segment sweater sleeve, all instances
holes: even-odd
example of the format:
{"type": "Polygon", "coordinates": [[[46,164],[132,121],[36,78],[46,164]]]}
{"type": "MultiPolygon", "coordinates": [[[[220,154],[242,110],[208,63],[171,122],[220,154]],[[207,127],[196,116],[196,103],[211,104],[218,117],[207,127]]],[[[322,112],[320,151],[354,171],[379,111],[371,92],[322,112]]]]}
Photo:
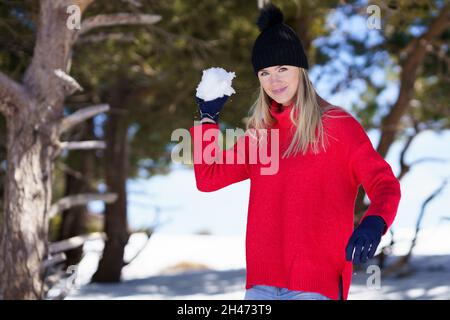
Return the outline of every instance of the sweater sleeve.
{"type": "Polygon", "coordinates": [[[383,234],[384,235],[392,224],[396,215],[401,195],[400,183],[393,173],[392,168],[373,147],[371,142],[364,129],[361,125],[355,118],[351,117],[349,121],[349,139],[348,143],[350,146],[349,163],[354,181],[359,185],[362,185],[370,201],[369,207],[367,211],[361,219],[360,224],[367,216],[379,216],[383,218],[386,224],[383,234]]]}
{"type": "Polygon", "coordinates": [[[193,144],[193,150],[194,170],[197,189],[203,192],[210,192],[218,190],[229,185],[249,178],[248,160],[248,140],[246,135],[239,137],[233,147],[222,151],[218,144],[218,139],[220,131],[218,124],[208,123],[203,124],[190,127],[190,133],[193,144]]]}

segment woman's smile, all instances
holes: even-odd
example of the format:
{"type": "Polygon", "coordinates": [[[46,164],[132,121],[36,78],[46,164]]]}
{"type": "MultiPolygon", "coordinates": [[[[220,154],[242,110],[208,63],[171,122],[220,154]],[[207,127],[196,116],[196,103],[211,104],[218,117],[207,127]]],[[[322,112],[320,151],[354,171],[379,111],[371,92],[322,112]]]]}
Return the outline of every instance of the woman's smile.
{"type": "Polygon", "coordinates": [[[272,90],[274,94],[279,95],[283,93],[283,91],[284,93],[287,87],[283,87],[285,88],[275,89],[272,90]]]}

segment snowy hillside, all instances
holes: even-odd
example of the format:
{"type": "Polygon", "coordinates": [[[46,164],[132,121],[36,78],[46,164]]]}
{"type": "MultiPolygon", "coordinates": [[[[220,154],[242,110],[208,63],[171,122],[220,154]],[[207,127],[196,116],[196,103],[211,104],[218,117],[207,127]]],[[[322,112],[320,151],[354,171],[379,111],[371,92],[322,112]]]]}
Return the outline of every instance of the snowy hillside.
{"type": "MultiPolygon", "coordinates": [[[[103,242],[90,242],[85,245],[86,256],[78,271],[77,290],[73,290],[68,299],[232,299],[241,300],[244,296],[245,274],[245,237],[202,235],[169,235],[155,234],[139,257],[123,269],[123,282],[119,284],[105,285],[93,285],[87,284],[97,265],[103,242]]],[[[430,228],[421,232],[413,259],[414,272],[412,276],[398,279],[387,277],[381,278],[381,290],[368,289],[365,284],[369,275],[364,272],[356,272],[353,278],[349,299],[450,299],[450,227],[448,223],[434,228],[430,228]]],[[[395,237],[399,245],[393,254],[399,255],[406,252],[412,232],[398,230],[395,237]]],[[[127,258],[132,256],[142,246],[145,236],[136,234],[132,237],[126,251],[127,258]]],[[[382,239],[384,243],[390,239],[386,237],[382,239]]]]}

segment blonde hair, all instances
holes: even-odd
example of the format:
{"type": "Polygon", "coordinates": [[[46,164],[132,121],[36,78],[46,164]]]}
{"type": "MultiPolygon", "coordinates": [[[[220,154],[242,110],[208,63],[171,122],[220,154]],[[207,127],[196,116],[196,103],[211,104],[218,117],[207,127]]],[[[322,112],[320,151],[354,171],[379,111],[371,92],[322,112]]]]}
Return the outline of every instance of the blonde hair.
{"type": "MultiPolygon", "coordinates": [[[[324,107],[319,106],[316,92],[306,70],[299,67],[299,78],[297,92],[295,102],[290,113],[290,119],[295,125],[295,130],[290,145],[284,153],[283,158],[295,155],[299,152],[305,155],[310,144],[315,155],[319,152],[319,144],[326,152],[325,139],[325,135],[322,118],[328,110],[341,108],[329,104],[324,107]]],[[[265,92],[260,84],[258,98],[250,109],[246,129],[257,132],[261,131],[265,132],[265,130],[257,130],[270,128],[276,122],[270,112],[271,99],[265,92]]]]}

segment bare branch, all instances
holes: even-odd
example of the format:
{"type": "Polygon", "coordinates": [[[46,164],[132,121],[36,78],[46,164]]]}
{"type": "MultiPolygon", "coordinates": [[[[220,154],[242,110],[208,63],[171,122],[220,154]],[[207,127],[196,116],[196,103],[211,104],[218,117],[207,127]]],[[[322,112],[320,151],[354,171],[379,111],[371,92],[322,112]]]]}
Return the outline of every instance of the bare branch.
{"type": "Polygon", "coordinates": [[[423,202],[419,216],[416,222],[416,226],[414,238],[413,238],[408,254],[407,252],[407,256],[411,256],[413,250],[415,246],[417,241],[417,237],[420,230],[422,221],[425,214],[425,211],[428,204],[444,190],[448,182],[448,178],[445,178],[440,186],[423,202]]]}
{"type": "Polygon", "coordinates": [[[65,253],[62,252],[52,256],[48,259],[42,262],[42,269],[44,270],[55,265],[65,261],[67,258],[65,253]]]}
{"type": "Polygon", "coordinates": [[[26,106],[28,103],[27,95],[23,87],[8,76],[0,71],[0,113],[3,113],[5,116],[11,113],[11,107],[14,106],[19,107],[26,106]]]}
{"type": "Polygon", "coordinates": [[[103,201],[107,203],[111,203],[117,200],[117,193],[106,193],[104,194],[80,194],[66,197],[62,198],[52,205],[48,213],[49,219],[53,217],[60,212],[75,206],[81,205],[85,205],[92,201],[99,201],[97,200],[103,201]]]}
{"type": "Polygon", "coordinates": [[[83,89],[77,81],[62,70],[58,69],[54,71],[54,73],[63,83],[64,88],[66,91],[68,95],[70,95],[75,92],[79,90],[79,91],[83,91],[83,89]]]}
{"type": "Polygon", "coordinates": [[[212,49],[218,45],[220,41],[219,39],[206,40],[200,39],[196,37],[187,35],[182,35],[170,32],[162,28],[155,25],[152,25],[147,27],[148,29],[160,34],[167,38],[170,42],[171,43],[174,41],[181,39],[189,41],[188,42],[188,44],[194,44],[198,46],[203,49],[212,49]]]}
{"type": "Polygon", "coordinates": [[[397,178],[400,180],[410,171],[411,165],[408,165],[405,160],[406,154],[412,144],[413,140],[417,137],[420,132],[420,130],[418,124],[415,120],[415,119],[410,116],[408,117],[412,123],[412,127],[414,128],[414,133],[408,136],[406,142],[403,147],[400,153],[400,167],[401,169],[399,174],[397,178]]]}
{"type": "Polygon", "coordinates": [[[60,145],[61,149],[72,150],[81,150],[100,149],[105,149],[107,144],[103,141],[74,141],[72,142],[61,142],[60,145]]]}
{"type": "Polygon", "coordinates": [[[95,105],[81,109],[68,116],[63,119],[61,124],[60,133],[67,131],[76,125],[86,120],[99,114],[107,111],[111,108],[106,104],[101,104],[99,105],[95,105]]]}
{"type": "Polygon", "coordinates": [[[140,0],[121,0],[124,2],[131,4],[131,5],[136,7],[140,7],[142,6],[142,2],[141,4],[140,0]]]}
{"type": "Polygon", "coordinates": [[[49,246],[49,253],[53,254],[70,250],[74,249],[83,245],[85,242],[95,240],[101,240],[99,239],[106,240],[106,235],[101,232],[94,232],[96,233],[87,234],[73,237],[57,242],[51,243],[49,246]]]}
{"type": "Polygon", "coordinates": [[[92,180],[94,179],[87,178],[87,176],[83,173],[79,171],[75,170],[66,164],[60,161],[58,161],[55,166],[63,172],[74,177],[79,180],[82,180],[88,187],[95,191],[95,187],[96,183],[92,180]]]}
{"type": "Polygon", "coordinates": [[[411,126],[414,130],[413,134],[408,135],[405,143],[400,153],[400,172],[397,179],[400,180],[408,173],[413,166],[419,164],[423,162],[431,161],[438,162],[445,162],[450,161],[450,159],[430,157],[426,157],[419,159],[413,161],[407,164],[405,158],[406,158],[406,154],[412,144],[413,140],[425,129],[420,129],[420,125],[424,123],[417,122],[410,114],[408,117],[412,123],[411,126]]]}
{"type": "Polygon", "coordinates": [[[123,25],[143,25],[154,24],[162,20],[160,15],[143,14],[121,13],[117,13],[115,14],[101,14],[88,18],[83,21],[81,25],[81,29],[76,36],[82,35],[96,28],[103,27],[123,25]]]}
{"type": "Polygon", "coordinates": [[[434,162],[446,162],[450,161],[450,159],[440,158],[429,157],[426,157],[419,159],[412,162],[410,165],[411,166],[424,162],[429,162],[427,161],[434,162]]]}
{"type": "Polygon", "coordinates": [[[90,35],[84,36],[78,39],[77,44],[90,43],[97,43],[106,41],[111,40],[121,42],[132,42],[136,40],[136,38],[132,33],[128,33],[116,32],[114,33],[100,32],[92,35],[90,35]]]}

